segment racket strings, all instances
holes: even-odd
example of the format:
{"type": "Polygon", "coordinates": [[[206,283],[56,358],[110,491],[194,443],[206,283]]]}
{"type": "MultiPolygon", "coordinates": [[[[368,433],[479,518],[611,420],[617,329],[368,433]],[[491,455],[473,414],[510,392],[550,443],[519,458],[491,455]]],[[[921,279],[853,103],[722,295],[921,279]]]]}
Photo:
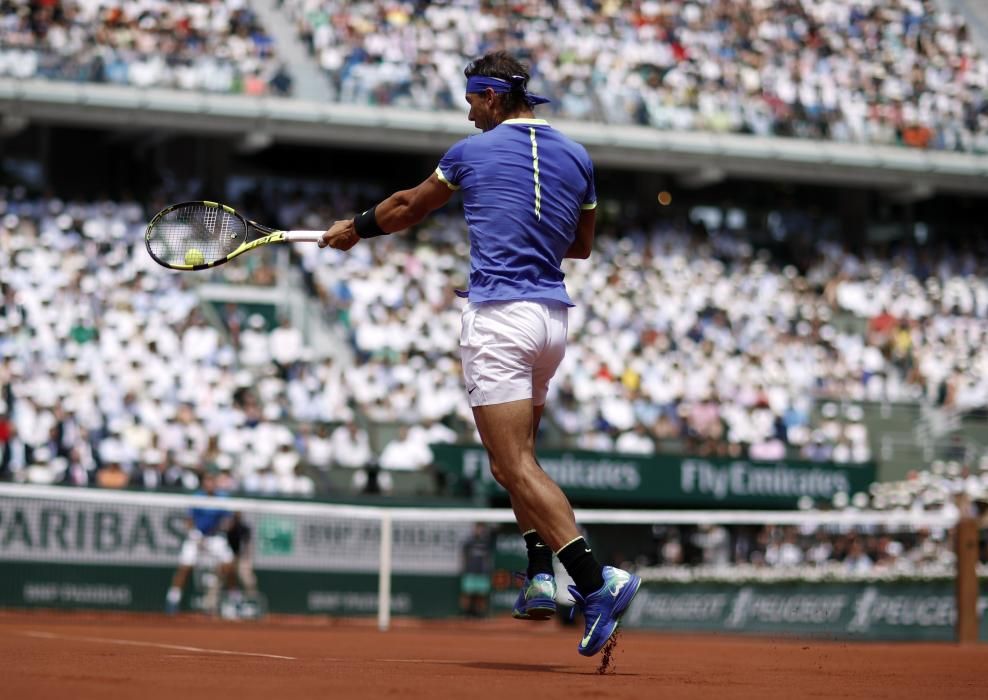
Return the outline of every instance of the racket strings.
{"type": "Polygon", "coordinates": [[[150,251],[156,258],[169,265],[181,265],[210,263],[224,258],[239,247],[246,240],[247,227],[241,218],[222,209],[201,204],[190,204],[167,212],[156,220],[150,228],[147,241],[150,251]]]}

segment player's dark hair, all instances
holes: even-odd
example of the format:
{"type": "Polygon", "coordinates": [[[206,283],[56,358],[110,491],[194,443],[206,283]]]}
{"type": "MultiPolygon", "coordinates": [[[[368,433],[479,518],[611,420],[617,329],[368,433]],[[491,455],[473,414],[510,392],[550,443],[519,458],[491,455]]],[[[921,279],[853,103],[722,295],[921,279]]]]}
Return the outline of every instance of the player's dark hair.
{"type": "Polygon", "coordinates": [[[501,101],[502,107],[506,113],[513,113],[528,106],[525,96],[527,85],[530,75],[526,66],[505,51],[497,51],[485,55],[473,61],[465,68],[464,73],[467,78],[474,76],[481,76],[498,78],[508,81],[512,84],[512,92],[496,95],[501,101]]]}

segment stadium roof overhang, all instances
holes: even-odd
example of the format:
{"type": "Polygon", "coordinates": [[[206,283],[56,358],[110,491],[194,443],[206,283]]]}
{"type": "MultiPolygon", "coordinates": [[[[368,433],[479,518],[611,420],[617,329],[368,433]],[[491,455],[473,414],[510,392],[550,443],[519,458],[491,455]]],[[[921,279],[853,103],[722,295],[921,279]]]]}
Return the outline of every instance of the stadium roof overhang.
{"type": "MultiPolygon", "coordinates": [[[[6,123],[36,122],[130,129],[156,129],[177,132],[209,133],[285,142],[320,144],[354,148],[390,149],[438,155],[457,139],[475,132],[461,112],[427,113],[404,109],[316,103],[290,99],[218,95],[106,85],[63,83],[34,80],[0,79],[0,110],[6,123]]],[[[587,147],[598,166],[674,174],[684,183],[699,186],[730,177],[841,185],[861,185],[897,193],[988,193],[988,156],[806,140],[692,132],[671,132],[651,128],[556,121],[557,126],[587,147]]]]}

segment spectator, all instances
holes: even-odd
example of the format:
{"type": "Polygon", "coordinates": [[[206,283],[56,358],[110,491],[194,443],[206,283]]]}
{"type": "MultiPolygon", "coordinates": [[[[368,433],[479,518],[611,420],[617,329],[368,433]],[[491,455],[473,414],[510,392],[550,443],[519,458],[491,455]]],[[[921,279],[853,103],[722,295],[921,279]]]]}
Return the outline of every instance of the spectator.
{"type": "Polygon", "coordinates": [[[831,461],[833,451],[832,446],[828,444],[826,436],[822,432],[818,431],[813,434],[811,441],[803,447],[802,456],[805,459],[816,462],[826,462],[831,461]]]}
{"type": "Polygon", "coordinates": [[[306,462],[321,471],[327,471],[332,464],[333,458],[333,449],[327,426],[321,423],[317,428],[314,435],[308,435],[307,439],[303,438],[303,443],[306,450],[305,456],[306,462]]]}
{"type": "Polygon", "coordinates": [[[655,450],[655,445],[653,440],[649,435],[644,425],[637,423],[632,430],[622,433],[615,441],[614,448],[618,453],[648,455],[654,454],[655,450]]]}
{"type": "Polygon", "coordinates": [[[702,551],[702,562],[707,565],[714,566],[723,566],[730,563],[730,539],[728,531],[724,526],[704,524],[699,526],[697,533],[693,537],[694,544],[702,551]]]}
{"type": "Polygon", "coordinates": [[[293,326],[288,318],[283,318],[277,327],[268,335],[269,353],[278,368],[282,378],[287,379],[293,375],[296,365],[302,358],[304,344],[301,332],[297,327],[293,326]]]}
{"type": "Polygon", "coordinates": [[[851,542],[849,551],[843,562],[844,566],[849,572],[860,573],[866,573],[873,568],[873,561],[865,551],[861,538],[855,537],[851,542]]]}
{"type": "Polygon", "coordinates": [[[370,460],[366,466],[357,470],[354,474],[352,481],[353,488],[358,493],[366,495],[377,495],[390,493],[393,488],[393,478],[387,471],[383,471],[376,460],[370,460]]]}
{"type": "Polygon", "coordinates": [[[764,556],[765,563],[770,566],[792,567],[801,564],[803,560],[803,553],[797,542],[797,534],[793,528],[785,528],[782,533],[776,533],[766,548],[764,556]]]}
{"type": "Polygon", "coordinates": [[[380,466],[384,469],[395,471],[411,471],[422,470],[431,465],[433,461],[433,455],[427,444],[411,435],[408,427],[402,426],[397,437],[386,445],[380,456],[380,466]]]}
{"type": "Polygon", "coordinates": [[[458,438],[457,432],[443,424],[431,419],[426,418],[421,425],[412,426],[409,430],[409,439],[426,446],[434,444],[448,444],[455,443],[458,438]]]}
{"type": "Polygon", "coordinates": [[[337,428],[330,438],[335,464],[343,467],[357,469],[367,466],[372,460],[368,434],[354,422],[351,421],[337,428]]]}
{"type": "Polygon", "coordinates": [[[784,460],[786,456],[786,447],[784,442],[775,435],[766,437],[752,444],[749,450],[749,455],[753,460],[766,461],[775,461],[784,460]]]}
{"type": "Polygon", "coordinates": [[[96,483],[100,488],[120,489],[125,488],[129,483],[130,479],[118,460],[114,459],[105,464],[96,474],[96,483]]]}

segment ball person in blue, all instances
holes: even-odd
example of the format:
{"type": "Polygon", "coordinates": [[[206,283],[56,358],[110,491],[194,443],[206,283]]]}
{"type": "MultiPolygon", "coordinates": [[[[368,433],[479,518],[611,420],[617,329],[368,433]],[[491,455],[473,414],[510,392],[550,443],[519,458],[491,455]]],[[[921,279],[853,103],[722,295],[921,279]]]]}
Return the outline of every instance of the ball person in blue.
{"type": "Polygon", "coordinates": [[[640,578],[619,568],[600,565],[578,530],[570,503],[559,487],[543,472],[535,456],[535,437],[546,399],[548,386],[565,353],[568,308],[573,305],[564,285],[563,258],[589,258],[594,238],[596,196],[592,161],[584,148],[534,115],[533,106],[549,101],[526,91],[529,76],[523,65],[507,54],[500,51],[475,60],[466,68],[468,119],[484,133],[463,139],[449,149],[429,178],[413,189],[400,191],[351,220],[335,222],[318,244],[346,251],[364,239],[400,231],[423,220],[430,212],[446,204],[454,191],[460,191],[470,240],[469,302],[463,312],[460,345],[466,392],[496,481],[506,489],[529,552],[528,572],[513,613],[519,619],[546,619],[556,612],[556,588],[551,559],[554,551],[576,584],[569,589],[585,616],[586,628],[577,650],[586,657],[597,653],[609,640],[640,585],[640,578]]]}

